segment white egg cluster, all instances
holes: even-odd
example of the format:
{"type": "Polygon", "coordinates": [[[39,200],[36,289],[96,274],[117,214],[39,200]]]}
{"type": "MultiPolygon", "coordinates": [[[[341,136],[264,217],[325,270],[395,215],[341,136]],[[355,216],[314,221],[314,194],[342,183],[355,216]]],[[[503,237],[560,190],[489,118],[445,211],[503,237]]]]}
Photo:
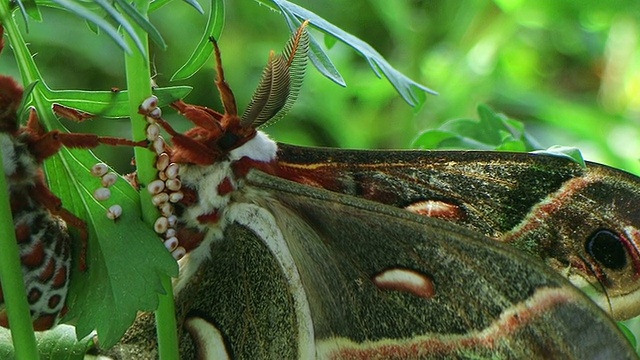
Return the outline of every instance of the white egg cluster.
{"type": "Polygon", "coordinates": [[[152,203],[161,211],[161,216],[157,218],[154,224],[154,230],[164,238],[164,245],[176,260],[181,259],[186,253],[185,247],[180,246],[176,233],[175,227],[177,222],[177,218],[174,214],[174,204],[182,200],[184,195],[181,189],[182,185],[179,176],[179,164],[171,162],[164,139],[160,134],[160,128],[156,123],[156,119],[160,118],[162,114],[160,108],[157,107],[157,98],[153,96],[144,101],[140,108],[147,114],[146,118],[149,124],[146,130],[147,139],[152,145],[153,149],[157,155],[156,161],[157,179],[148,184],[147,189],[151,195],[152,203]]]}
{"type": "MultiPolygon", "coordinates": [[[[104,163],[96,163],[90,171],[93,176],[101,178],[101,185],[103,186],[96,189],[93,194],[95,199],[99,201],[105,201],[109,199],[111,195],[110,187],[117,181],[118,177],[116,173],[110,172],[108,166],[104,163]]],[[[118,218],[122,215],[122,208],[119,204],[114,204],[107,209],[106,216],[110,219],[114,220],[118,218]]]]}

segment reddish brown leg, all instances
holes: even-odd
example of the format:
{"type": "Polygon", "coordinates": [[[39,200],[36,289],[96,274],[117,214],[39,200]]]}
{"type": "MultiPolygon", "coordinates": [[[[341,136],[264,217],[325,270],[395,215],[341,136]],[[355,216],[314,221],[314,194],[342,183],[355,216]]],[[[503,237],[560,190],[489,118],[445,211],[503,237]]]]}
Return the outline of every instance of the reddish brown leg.
{"type": "Polygon", "coordinates": [[[84,221],[79,218],[66,209],[62,207],[62,202],[44,183],[43,178],[36,182],[32,195],[34,199],[48,209],[53,214],[60,217],[69,225],[77,229],[80,234],[81,246],[81,250],[79,262],[79,266],[82,271],[86,270],[86,258],[88,234],[87,227],[84,221]]]}
{"type": "Polygon", "coordinates": [[[116,146],[134,146],[147,147],[149,143],[145,140],[136,142],[130,140],[112,137],[103,137],[91,134],[63,133],[55,130],[46,133],[30,144],[31,151],[37,159],[42,160],[47,158],[57,153],[62,146],[73,148],[94,148],[101,144],[116,146]]]}
{"type": "Polygon", "coordinates": [[[223,117],[223,115],[213,110],[206,107],[196,105],[188,104],[180,100],[172,102],[171,106],[197,126],[212,131],[220,131],[220,126],[219,122],[223,117]]]}
{"type": "MultiPolygon", "coordinates": [[[[208,165],[212,164],[219,159],[220,153],[206,146],[200,142],[186,135],[176,132],[168,122],[161,118],[155,119],[155,120],[171,137],[175,150],[173,160],[179,162],[185,160],[188,162],[200,165],[208,165]]],[[[216,129],[216,133],[220,134],[221,133],[220,129],[216,129]]],[[[209,132],[206,136],[212,136],[209,132]]]]}

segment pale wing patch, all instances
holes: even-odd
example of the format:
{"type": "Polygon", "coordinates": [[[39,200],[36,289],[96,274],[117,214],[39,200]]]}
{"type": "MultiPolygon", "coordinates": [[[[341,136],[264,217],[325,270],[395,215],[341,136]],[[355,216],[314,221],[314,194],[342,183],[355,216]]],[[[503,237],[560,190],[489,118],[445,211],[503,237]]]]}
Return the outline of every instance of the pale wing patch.
{"type": "Polygon", "coordinates": [[[213,359],[220,360],[231,359],[225,345],[221,332],[211,323],[199,317],[192,317],[185,320],[184,325],[186,329],[192,337],[198,349],[199,357],[203,359],[213,359]]]}
{"type": "Polygon", "coordinates": [[[373,277],[373,282],[379,289],[407,292],[419,297],[426,298],[432,298],[435,294],[435,287],[431,278],[427,275],[413,270],[401,268],[393,268],[382,272],[373,277]]]}

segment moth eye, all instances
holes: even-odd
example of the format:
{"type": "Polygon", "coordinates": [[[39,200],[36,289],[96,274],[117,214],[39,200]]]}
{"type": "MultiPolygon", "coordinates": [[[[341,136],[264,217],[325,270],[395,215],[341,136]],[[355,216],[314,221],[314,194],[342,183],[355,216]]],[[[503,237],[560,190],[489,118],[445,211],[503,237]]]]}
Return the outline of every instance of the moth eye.
{"type": "Polygon", "coordinates": [[[585,245],[586,251],[597,261],[602,265],[609,269],[616,270],[621,270],[626,266],[627,262],[626,250],[622,241],[615,233],[605,229],[598,230],[590,236],[585,245]]]}
{"type": "Polygon", "coordinates": [[[223,150],[228,150],[237,145],[237,144],[240,139],[238,136],[232,133],[226,132],[218,141],[218,146],[223,150]]]}

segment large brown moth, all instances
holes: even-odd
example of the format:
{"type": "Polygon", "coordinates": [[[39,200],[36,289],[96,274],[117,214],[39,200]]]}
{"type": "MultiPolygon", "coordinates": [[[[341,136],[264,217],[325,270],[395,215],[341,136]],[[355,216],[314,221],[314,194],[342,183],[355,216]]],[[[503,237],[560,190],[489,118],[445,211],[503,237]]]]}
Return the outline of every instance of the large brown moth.
{"type": "MultiPolygon", "coordinates": [[[[619,213],[607,214],[607,201],[628,207],[637,196],[638,178],[590,163],[587,171],[562,158],[525,154],[438,152],[374,152],[300,148],[275,143],[256,127],[277,117],[295,98],[302,77],[308,39],[303,23],[280,56],[272,55],[248,110],[239,116],[232,91],[225,80],[217,47],[217,85],[226,111],[222,114],[204,107],[177,102],[172,105],[196,125],[182,135],[163,119],[154,99],[147,100],[139,110],[171,135],[172,147],[159,147],[158,168],[165,185],[158,187],[157,197],[177,200],[157,203],[164,210],[156,230],[164,235],[171,249],[182,248],[180,277],[174,282],[182,359],[346,358],[351,359],[390,358],[635,358],[635,353],[607,315],[566,280],[539,260],[482,234],[510,242],[538,245],[539,249],[565,251],[564,256],[539,254],[546,261],[572,267],[576,258],[584,257],[585,273],[610,290],[621,258],[598,255],[610,238],[623,242],[624,257],[635,271],[634,239],[638,218],[631,206],[619,213]],[[557,222],[564,216],[587,217],[586,237],[579,237],[579,246],[560,246],[566,232],[557,222]],[[620,193],[600,195],[601,187],[620,193]],[[565,204],[590,195],[577,205],[565,204]],[[169,179],[179,181],[167,191],[169,179]],[[502,205],[490,212],[490,203],[502,205]],[[530,219],[540,224],[531,230],[530,219]],[[552,183],[539,189],[541,181],[552,183]]],[[[110,355],[119,358],[153,358],[157,356],[152,315],[143,313],[110,355]]]]}
{"type": "MultiPolygon", "coordinates": [[[[26,126],[20,126],[18,113],[24,90],[11,77],[0,75],[0,154],[2,158],[4,175],[7,180],[11,209],[29,307],[33,324],[34,330],[46,330],[54,326],[66,312],[66,304],[71,268],[71,239],[67,226],[75,227],[79,231],[80,245],[79,269],[85,270],[87,266],[85,259],[88,233],[86,225],[81,219],[63,207],[60,199],[48,188],[41,166],[43,161],[57,153],[62,146],[78,148],[94,148],[101,144],[135,146],[147,146],[146,141],[134,142],[124,139],[98,136],[91,134],[63,133],[57,130],[47,131],[42,127],[35,111],[31,110],[26,126]]],[[[9,327],[4,301],[3,291],[0,287],[0,326],[9,327]]],[[[3,47],[2,37],[4,29],[0,25],[0,52],[3,47]]]]}

